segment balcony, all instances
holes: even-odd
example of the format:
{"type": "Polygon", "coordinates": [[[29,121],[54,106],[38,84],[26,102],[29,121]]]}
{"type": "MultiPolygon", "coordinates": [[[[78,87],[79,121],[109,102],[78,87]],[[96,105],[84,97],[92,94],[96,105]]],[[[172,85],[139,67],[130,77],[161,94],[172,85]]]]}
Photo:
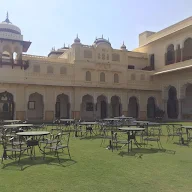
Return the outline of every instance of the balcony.
{"type": "Polygon", "coordinates": [[[11,69],[20,67],[22,69],[26,70],[29,66],[29,61],[20,60],[6,59],[0,59],[0,67],[5,66],[10,66],[13,68],[11,69]]]}

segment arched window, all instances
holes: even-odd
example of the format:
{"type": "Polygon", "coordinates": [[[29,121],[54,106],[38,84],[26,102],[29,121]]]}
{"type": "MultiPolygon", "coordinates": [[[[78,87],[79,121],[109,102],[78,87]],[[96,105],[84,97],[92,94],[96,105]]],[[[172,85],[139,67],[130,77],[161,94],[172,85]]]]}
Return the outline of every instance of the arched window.
{"type": "Polygon", "coordinates": [[[172,64],[175,63],[175,56],[174,45],[172,44],[167,47],[166,60],[166,65],[172,64]]]}
{"type": "Polygon", "coordinates": [[[118,74],[114,74],[114,83],[119,83],[119,75],[118,74]]]}
{"type": "Polygon", "coordinates": [[[100,74],[100,82],[105,82],[105,74],[106,73],[102,72],[100,74]]]}
{"type": "Polygon", "coordinates": [[[131,80],[136,80],[136,78],[135,74],[131,74],[131,80]]]}
{"type": "Polygon", "coordinates": [[[192,38],[187,38],[189,39],[186,39],[184,43],[183,54],[183,61],[192,59],[192,38]]]}
{"type": "Polygon", "coordinates": [[[145,80],[145,74],[141,74],[140,79],[141,80],[145,80]]]}
{"type": "Polygon", "coordinates": [[[49,74],[53,74],[53,67],[52,66],[48,66],[47,69],[47,73],[49,74]]]}
{"type": "Polygon", "coordinates": [[[60,68],[60,73],[61,75],[65,75],[67,72],[66,68],[64,66],[60,68]]]}
{"type": "Polygon", "coordinates": [[[92,72],[88,71],[86,73],[86,81],[91,81],[91,73],[92,72]]]}

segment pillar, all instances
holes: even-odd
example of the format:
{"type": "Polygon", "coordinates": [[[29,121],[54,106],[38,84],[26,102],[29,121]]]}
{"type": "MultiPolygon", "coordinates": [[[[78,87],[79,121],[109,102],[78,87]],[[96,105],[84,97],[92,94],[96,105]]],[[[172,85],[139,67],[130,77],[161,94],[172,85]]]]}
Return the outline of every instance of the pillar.
{"type": "Polygon", "coordinates": [[[107,117],[109,117],[109,119],[112,115],[112,110],[111,112],[112,107],[111,109],[111,103],[107,103],[109,104],[106,106],[108,106],[107,111],[107,117]]]}
{"type": "Polygon", "coordinates": [[[182,105],[183,99],[179,98],[181,99],[178,99],[178,119],[182,119],[182,105]]]}
{"type": "Polygon", "coordinates": [[[163,102],[164,106],[163,104],[164,108],[165,116],[164,116],[166,120],[168,118],[167,111],[167,100],[169,99],[163,99],[163,102]]]}

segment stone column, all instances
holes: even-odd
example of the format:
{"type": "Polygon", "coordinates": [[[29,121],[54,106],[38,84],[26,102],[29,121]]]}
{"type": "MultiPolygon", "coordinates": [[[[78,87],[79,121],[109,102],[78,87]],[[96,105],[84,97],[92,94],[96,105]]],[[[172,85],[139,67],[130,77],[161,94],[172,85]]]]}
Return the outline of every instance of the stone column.
{"type": "Polygon", "coordinates": [[[163,99],[164,106],[165,116],[164,116],[166,120],[168,118],[167,111],[167,100],[169,99],[163,99]]]}
{"type": "Polygon", "coordinates": [[[179,98],[181,99],[178,99],[178,119],[182,119],[182,103],[183,99],[179,98]]]}
{"type": "Polygon", "coordinates": [[[93,117],[95,121],[97,119],[96,110],[96,105],[98,104],[94,103],[93,104],[93,117]]]}
{"type": "Polygon", "coordinates": [[[107,103],[109,104],[106,106],[108,106],[107,111],[107,117],[109,117],[110,119],[111,115],[111,103],[107,103]]]}

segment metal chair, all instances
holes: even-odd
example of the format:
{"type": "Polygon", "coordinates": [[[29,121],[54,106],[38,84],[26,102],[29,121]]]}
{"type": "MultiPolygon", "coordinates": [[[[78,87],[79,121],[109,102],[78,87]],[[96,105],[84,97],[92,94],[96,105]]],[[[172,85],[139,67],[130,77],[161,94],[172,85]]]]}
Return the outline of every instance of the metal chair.
{"type": "Polygon", "coordinates": [[[54,140],[50,141],[52,140],[47,140],[46,145],[44,147],[44,157],[45,159],[45,154],[46,154],[45,150],[48,149],[49,149],[54,152],[55,152],[55,156],[56,155],[59,162],[60,164],[59,151],[60,150],[62,150],[63,153],[65,148],[66,150],[67,148],[69,157],[71,160],[70,150],[69,152],[69,147],[70,131],[69,133],[65,133],[61,132],[62,133],[58,133],[55,137],[54,140]]]}

